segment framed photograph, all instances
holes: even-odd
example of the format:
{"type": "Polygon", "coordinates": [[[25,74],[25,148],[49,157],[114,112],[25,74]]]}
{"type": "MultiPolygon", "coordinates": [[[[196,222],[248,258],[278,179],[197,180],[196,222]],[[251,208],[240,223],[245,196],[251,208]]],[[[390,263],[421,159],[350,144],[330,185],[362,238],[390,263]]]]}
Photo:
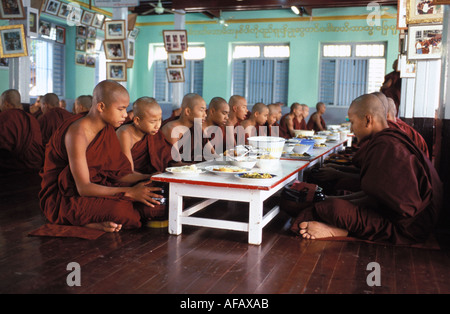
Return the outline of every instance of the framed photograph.
{"type": "Polygon", "coordinates": [[[96,65],[96,55],[94,54],[86,54],[86,63],[85,65],[89,67],[95,67],[96,65]]]}
{"type": "Polygon", "coordinates": [[[169,68],[183,68],[185,67],[185,63],[184,56],[182,52],[178,53],[168,53],[168,59],[167,63],[169,68]]]}
{"type": "Polygon", "coordinates": [[[103,23],[105,18],[105,16],[101,14],[97,14],[97,12],[94,16],[92,23],[92,26],[101,29],[103,27],[103,23]]]}
{"type": "Polygon", "coordinates": [[[106,79],[110,80],[121,81],[126,81],[127,79],[127,62],[107,62],[106,65],[106,79]]]}
{"type": "Polygon", "coordinates": [[[86,24],[84,25],[90,26],[93,20],[95,14],[91,12],[85,11],[84,11],[81,18],[81,23],[86,24]]]}
{"type": "Polygon", "coordinates": [[[87,28],[87,38],[90,39],[96,39],[97,31],[98,30],[94,27],[91,26],[87,28]]]}
{"type": "Polygon", "coordinates": [[[164,30],[163,33],[164,43],[166,51],[169,52],[185,51],[188,49],[187,36],[187,31],[185,30],[164,30]]]}
{"type": "Polygon", "coordinates": [[[181,68],[167,68],[166,70],[168,81],[168,82],[173,83],[184,82],[184,70],[181,68]]]}
{"type": "Polygon", "coordinates": [[[9,65],[9,59],[7,58],[0,58],[0,68],[7,68],[9,65]]]}
{"type": "Polygon", "coordinates": [[[24,24],[19,24],[17,25],[12,25],[0,26],[0,43],[1,41],[0,50],[0,58],[6,58],[27,56],[27,44],[26,42],[24,24]]]}
{"type": "Polygon", "coordinates": [[[399,46],[398,50],[400,54],[406,54],[407,48],[407,32],[406,34],[405,30],[400,30],[399,39],[399,46]]]}
{"type": "Polygon", "coordinates": [[[62,18],[66,19],[70,12],[67,3],[61,3],[59,10],[57,15],[62,18]]]}
{"type": "Polygon", "coordinates": [[[83,65],[83,67],[86,63],[86,54],[81,52],[75,52],[75,64],[78,65],[83,65]]]}
{"type": "Polygon", "coordinates": [[[29,37],[37,38],[39,34],[38,32],[39,18],[39,10],[34,8],[29,7],[28,10],[27,29],[27,33],[29,37]]]}
{"type": "Polygon", "coordinates": [[[126,32],[125,25],[125,21],[123,20],[109,20],[105,22],[105,38],[106,40],[115,39],[125,39],[126,32]]]}
{"type": "Polygon", "coordinates": [[[87,34],[87,30],[86,26],[80,25],[78,26],[76,26],[76,36],[79,37],[86,38],[87,34]]]}
{"type": "Polygon", "coordinates": [[[130,59],[128,59],[127,62],[127,68],[132,68],[133,66],[134,60],[130,59]]]}
{"type": "Polygon", "coordinates": [[[89,53],[94,53],[95,51],[96,45],[95,40],[88,40],[90,39],[86,40],[86,52],[89,53]]]}
{"type": "Polygon", "coordinates": [[[407,1],[409,0],[398,0],[397,9],[397,29],[407,29],[408,26],[406,22],[407,1]]]}
{"type": "Polygon", "coordinates": [[[428,0],[407,0],[406,23],[409,24],[435,23],[442,23],[443,19],[444,5],[435,5],[434,1],[428,0]]]}
{"type": "Polygon", "coordinates": [[[76,39],[75,50],[82,51],[86,51],[86,40],[85,38],[77,37],[76,39]]]}
{"type": "Polygon", "coordinates": [[[51,14],[57,16],[61,3],[60,1],[54,0],[48,0],[47,4],[45,8],[45,13],[51,14]]]}
{"type": "Polygon", "coordinates": [[[139,33],[139,29],[137,28],[132,29],[134,30],[129,31],[128,36],[128,38],[132,39],[136,39],[139,33]]]}
{"type": "Polygon", "coordinates": [[[437,59],[441,57],[442,53],[442,25],[418,25],[416,26],[410,26],[408,32],[408,47],[407,51],[409,60],[426,59],[437,59]]]}
{"type": "Polygon", "coordinates": [[[122,60],[126,59],[125,54],[124,41],[122,40],[104,40],[103,42],[106,59],[113,60],[122,60]]]}
{"type": "Polygon", "coordinates": [[[58,43],[65,44],[65,39],[66,29],[63,27],[57,25],[56,28],[56,42],[58,43]]]}
{"type": "Polygon", "coordinates": [[[134,60],[135,56],[135,40],[133,39],[128,39],[127,44],[128,42],[127,49],[127,59],[129,59],[134,60]]]}
{"type": "Polygon", "coordinates": [[[414,60],[408,60],[406,55],[399,55],[398,64],[398,69],[400,72],[400,77],[403,78],[411,78],[415,77],[416,72],[416,68],[417,62],[414,60]]]}
{"type": "Polygon", "coordinates": [[[0,19],[25,19],[25,15],[24,8],[22,2],[22,0],[0,0],[1,1],[0,10],[0,19]]]}
{"type": "Polygon", "coordinates": [[[40,20],[39,21],[39,33],[40,35],[49,37],[50,36],[51,28],[52,28],[51,23],[46,21],[40,20]]]}

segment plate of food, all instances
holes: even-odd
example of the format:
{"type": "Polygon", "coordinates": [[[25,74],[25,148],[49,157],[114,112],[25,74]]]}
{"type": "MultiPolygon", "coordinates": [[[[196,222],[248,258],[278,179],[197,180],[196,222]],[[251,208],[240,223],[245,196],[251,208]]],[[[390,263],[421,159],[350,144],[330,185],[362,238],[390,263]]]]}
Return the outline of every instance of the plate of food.
{"type": "Polygon", "coordinates": [[[220,175],[233,175],[246,173],[250,171],[250,169],[245,168],[236,166],[224,165],[211,165],[213,166],[208,166],[204,168],[209,172],[214,173],[220,175]]]}
{"type": "Polygon", "coordinates": [[[286,154],[282,155],[282,158],[287,158],[303,160],[310,160],[316,157],[317,156],[308,153],[298,154],[300,153],[296,153],[292,152],[294,153],[286,154]]]}
{"type": "Polygon", "coordinates": [[[194,176],[198,175],[204,172],[204,170],[196,167],[195,165],[188,165],[186,166],[174,167],[170,167],[166,168],[166,171],[174,175],[179,176],[186,176],[184,177],[194,176]]]}
{"type": "Polygon", "coordinates": [[[255,183],[253,182],[258,182],[270,180],[275,178],[277,176],[276,175],[265,172],[249,172],[247,173],[239,174],[235,174],[235,177],[245,181],[255,183]]]}

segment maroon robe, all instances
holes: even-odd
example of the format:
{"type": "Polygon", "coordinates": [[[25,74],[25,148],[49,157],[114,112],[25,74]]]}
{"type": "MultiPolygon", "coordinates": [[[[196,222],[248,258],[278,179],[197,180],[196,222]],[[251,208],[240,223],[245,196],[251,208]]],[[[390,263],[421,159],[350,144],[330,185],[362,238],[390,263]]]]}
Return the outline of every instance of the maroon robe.
{"type": "MultiPolygon", "coordinates": [[[[73,122],[85,115],[81,114],[66,119],[50,140],[46,148],[44,166],[40,173],[42,180],[39,195],[41,209],[50,222],[56,224],[81,226],[91,223],[110,221],[123,225],[123,229],[141,227],[141,219],[151,217],[151,208],[135,201],[121,193],[112,196],[96,197],[80,196],[69,166],[69,162],[64,140],[67,130],[73,122]]],[[[90,176],[90,182],[106,186],[125,186],[117,181],[124,176],[131,173],[131,164],[121,150],[119,141],[114,129],[110,124],[100,131],[87,148],[86,155],[90,176]]]]}
{"type": "Polygon", "coordinates": [[[385,96],[393,99],[397,109],[397,114],[399,111],[400,102],[401,94],[401,81],[400,72],[394,71],[386,75],[383,84],[387,82],[389,80],[391,80],[391,85],[387,88],[381,88],[380,90],[385,96]]]}
{"type": "Polygon", "coordinates": [[[404,132],[390,128],[386,128],[369,139],[358,159],[361,163],[361,188],[371,200],[365,204],[357,206],[346,200],[331,198],[315,204],[313,209],[304,211],[298,216],[294,225],[299,222],[314,219],[349,231],[350,236],[372,241],[389,242],[397,244],[408,244],[426,241],[436,224],[442,205],[442,184],[434,167],[425,155],[404,132]]]}
{"type": "Polygon", "coordinates": [[[0,171],[4,172],[30,170],[40,170],[44,161],[44,148],[42,141],[41,133],[38,121],[30,114],[19,109],[10,109],[0,113],[0,171]]]}
{"type": "Polygon", "coordinates": [[[396,128],[406,133],[413,141],[416,144],[418,148],[422,150],[429,159],[430,157],[428,147],[426,142],[420,133],[418,132],[412,127],[400,119],[396,118],[396,122],[390,121],[388,120],[389,127],[394,128],[396,128]]]}
{"type": "Polygon", "coordinates": [[[56,107],[51,109],[41,116],[38,121],[40,125],[42,136],[43,145],[45,146],[49,141],[51,136],[62,123],[64,121],[69,118],[73,116],[73,114],[66,110],[60,107],[56,107]]]}
{"type": "MultiPolygon", "coordinates": [[[[315,130],[313,131],[318,132],[320,131],[314,122],[313,119],[314,116],[318,114],[317,113],[316,111],[310,118],[307,124],[306,130],[315,130]]],[[[320,116],[320,123],[323,129],[326,130],[326,124],[322,116],[320,116]]]]}

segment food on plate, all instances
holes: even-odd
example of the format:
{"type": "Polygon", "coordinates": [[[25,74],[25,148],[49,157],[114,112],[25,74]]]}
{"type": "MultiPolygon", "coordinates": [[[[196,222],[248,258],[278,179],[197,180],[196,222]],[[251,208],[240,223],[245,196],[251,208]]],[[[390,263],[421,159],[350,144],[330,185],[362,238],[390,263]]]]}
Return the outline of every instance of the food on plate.
{"type": "Polygon", "coordinates": [[[184,173],[197,172],[201,170],[194,165],[188,165],[190,166],[186,166],[174,167],[170,168],[171,172],[180,173],[184,173]]]}
{"type": "Polygon", "coordinates": [[[234,167],[215,167],[214,166],[213,171],[230,172],[243,172],[248,170],[240,168],[234,167]]]}
{"type": "Polygon", "coordinates": [[[327,145],[323,143],[321,144],[314,144],[314,147],[327,147],[327,145]]]}
{"type": "Polygon", "coordinates": [[[307,153],[300,154],[298,153],[291,153],[290,156],[295,157],[310,157],[311,155],[307,153]]]}
{"type": "Polygon", "coordinates": [[[268,179],[273,178],[271,177],[273,176],[268,173],[247,173],[240,176],[243,178],[261,179],[268,179]]]}
{"type": "Polygon", "coordinates": [[[259,159],[276,159],[276,158],[270,155],[262,155],[257,158],[259,159]]]}

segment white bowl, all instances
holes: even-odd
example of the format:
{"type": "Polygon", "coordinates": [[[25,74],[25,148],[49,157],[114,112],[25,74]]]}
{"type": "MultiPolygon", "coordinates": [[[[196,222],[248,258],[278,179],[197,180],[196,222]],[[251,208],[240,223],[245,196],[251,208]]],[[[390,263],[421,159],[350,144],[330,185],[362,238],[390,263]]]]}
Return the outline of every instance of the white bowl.
{"type": "Polygon", "coordinates": [[[314,130],[294,130],[294,136],[297,137],[303,137],[314,136],[314,130]]]}
{"type": "Polygon", "coordinates": [[[257,167],[261,169],[273,169],[279,166],[279,164],[280,160],[277,158],[271,159],[267,159],[258,157],[256,164],[257,167]]]}
{"type": "Polygon", "coordinates": [[[257,136],[248,138],[249,145],[250,145],[259,150],[271,155],[272,157],[279,158],[281,157],[286,139],[280,137],[264,136],[257,136]]]}
{"type": "Polygon", "coordinates": [[[337,130],[342,126],[340,125],[328,125],[327,129],[328,128],[330,130],[337,130]]]}
{"type": "Polygon", "coordinates": [[[289,153],[293,151],[295,146],[295,144],[291,144],[287,145],[284,145],[283,151],[287,153],[289,153]]]}
{"type": "Polygon", "coordinates": [[[313,138],[316,145],[317,144],[322,144],[326,142],[327,138],[322,136],[320,137],[315,137],[313,138]]]}
{"type": "Polygon", "coordinates": [[[230,161],[231,164],[238,167],[250,169],[254,167],[257,161],[256,159],[252,158],[240,157],[236,157],[235,159],[230,161]]]}
{"type": "Polygon", "coordinates": [[[317,134],[317,135],[322,136],[327,136],[332,134],[332,131],[319,131],[317,134]]]}
{"type": "Polygon", "coordinates": [[[300,144],[296,144],[294,148],[294,152],[299,154],[303,154],[308,151],[311,147],[311,145],[300,144]]]}
{"type": "Polygon", "coordinates": [[[340,136],[340,133],[333,133],[327,136],[328,141],[329,140],[339,140],[340,136]]]}

